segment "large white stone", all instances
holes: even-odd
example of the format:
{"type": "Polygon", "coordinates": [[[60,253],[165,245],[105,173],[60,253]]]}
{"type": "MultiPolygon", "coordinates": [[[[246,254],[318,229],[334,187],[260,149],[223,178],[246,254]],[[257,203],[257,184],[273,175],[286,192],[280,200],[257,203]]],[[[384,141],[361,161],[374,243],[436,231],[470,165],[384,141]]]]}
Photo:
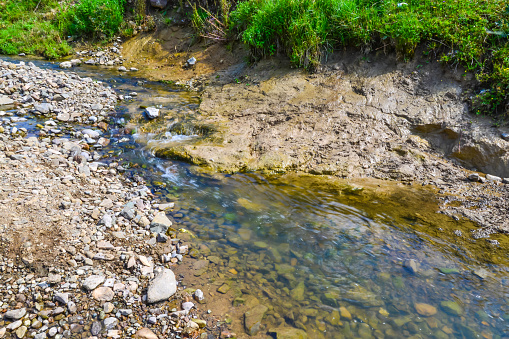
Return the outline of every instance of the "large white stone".
{"type": "Polygon", "coordinates": [[[158,117],[159,116],[159,112],[160,110],[154,107],[148,107],[145,109],[145,113],[148,119],[154,119],[158,117]]]}
{"type": "Polygon", "coordinates": [[[4,95],[0,95],[0,106],[5,105],[10,105],[14,103],[14,100],[10,99],[8,96],[4,95]]]}
{"type": "Polygon", "coordinates": [[[175,294],[177,289],[177,283],[174,272],[169,269],[162,269],[150,283],[148,287],[147,296],[147,303],[154,303],[166,300],[175,294]]]}

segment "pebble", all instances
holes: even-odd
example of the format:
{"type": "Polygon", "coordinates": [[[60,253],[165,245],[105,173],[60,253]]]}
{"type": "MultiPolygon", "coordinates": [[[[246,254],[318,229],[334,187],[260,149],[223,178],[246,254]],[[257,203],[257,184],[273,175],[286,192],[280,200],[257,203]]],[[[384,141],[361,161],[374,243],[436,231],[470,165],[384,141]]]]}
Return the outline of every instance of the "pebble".
{"type": "Polygon", "coordinates": [[[144,327],[140,329],[139,329],[134,336],[134,338],[141,339],[158,339],[157,335],[149,329],[145,327],[144,327]]]}
{"type": "Polygon", "coordinates": [[[105,277],[101,275],[92,275],[84,280],[82,285],[84,289],[85,289],[89,291],[95,290],[94,289],[105,281],[105,277]]]}
{"type": "Polygon", "coordinates": [[[27,313],[26,308],[22,308],[20,309],[13,310],[7,311],[4,315],[4,317],[5,319],[16,320],[23,318],[26,314],[27,313]]]}
{"type": "Polygon", "coordinates": [[[110,301],[114,298],[114,293],[112,289],[108,287],[98,287],[92,292],[92,296],[95,300],[100,301],[110,301]]]}
{"type": "MultiPolygon", "coordinates": [[[[0,257],[0,265],[3,280],[13,277],[9,285],[13,293],[2,300],[4,311],[5,327],[0,328],[0,337],[65,338],[87,333],[93,336],[117,338],[132,337],[148,319],[154,322],[154,332],[167,334],[187,328],[196,328],[185,313],[174,314],[170,320],[146,309],[145,303],[165,301],[177,292],[177,283],[174,273],[168,268],[153,268],[161,262],[153,247],[146,248],[147,240],[153,241],[153,246],[164,248],[170,259],[167,265],[175,265],[190,249],[180,241],[168,237],[163,233],[173,224],[164,212],[173,208],[176,204],[157,201],[142,180],[133,181],[118,173],[121,168],[118,163],[109,164],[100,160],[104,154],[100,150],[111,140],[103,133],[110,129],[107,123],[119,96],[107,85],[89,78],[82,78],[73,72],[44,70],[32,65],[6,63],[0,60],[0,99],[7,104],[18,102],[19,117],[0,111],[0,119],[12,117],[12,123],[4,124],[4,120],[0,120],[0,162],[2,166],[2,183],[0,195],[15,187],[16,201],[2,195],[0,208],[18,206],[17,201],[30,208],[30,215],[22,215],[13,208],[13,227],[40,227],[43,235],[46,225],[62,225],[57,241],[49,248],[39,246],[36,236],[21,247],[20,259],[27,264],[32,264],[40,249],[46,256],[44,260],[49,273],[38,276],[19,269],[11,259],[0,257]],[[29,130],[14,123],[28,121],[22,115],[36,114],[39,119],[35,135],[25,136],[29,130]],[[146,233],[151,221],[163,230],[158,240],[166,239],[166,243],[156,243],[156,237],[146,233]],[[2,76],[6,71],[10,72],[8,78],[2,76]],[[124,308],[117,311],[115,304],[124,308]],[[181,321],[178,327],[174,320],[181,321]]],[[[182,306],[192,309],[193,315],[198,311],[191,301],[182,306]]],[[[17,233],[4,233],[7,241],[12,242],[17,233]]],[[[70,60],[71,68],[79,65],[81,60],[70,60]]]]}
{"type": "Polygon", "coordinates": [[[117,325],[118,323],[118,319],[114,317],[109,317],[105,319],[104,318],[103,324],[104,322],[104,327],[108,330],[114,329],[117,325]]]}

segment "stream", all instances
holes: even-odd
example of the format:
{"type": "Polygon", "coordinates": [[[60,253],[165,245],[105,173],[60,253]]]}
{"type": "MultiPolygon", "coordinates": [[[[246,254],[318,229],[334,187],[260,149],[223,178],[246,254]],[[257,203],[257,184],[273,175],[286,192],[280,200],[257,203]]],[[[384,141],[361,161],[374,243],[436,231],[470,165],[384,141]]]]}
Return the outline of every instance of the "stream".
{"type": "MultiPolygon", "coordinates": [[[[192,118],[199,106],[199,95],[172,86],[136,78],[136,73],[123,74],[95,67],[78,67],[72,71],[107,83],[122,95],[137,92],[130,101],[119,102],[116,116],[111,117],[110,145],[103,149],[107,161],[119,161],[129,173],[141,176],[161,202],[175,202],[175,207],[167,214],[175,223],[173,232],[188,234],[192,246],[191,255],[194,259],[185,259],[182,265],[183,284],[192,287],[194,279],[209,284],[212,295],[207,295],[205,307],[224,311],[223,317],[239,337],[267,337],[266,333],[278,328],[296,328],[303,331],[278,332],[278,337],[291,338],[330,338],[509,338],[509,327],[507,255],[496,247],[440,237],[441,229],[458,229],[465,233],[475,226],[468,223],[459,223],[436,212],[437,208],[431,192],[419,188],[387,183],[382,185],[369,181],[352,184],[327,178],[290,174],[285,175],[248,173],[230,175],[210,172],[196,166],[155,157],[154,149],[178,143],[197,142],[201,133],[192,129],[192,118]],[[156,106],[161,109],[162,117],[150,122],[144,120],[142,107],[156,106]],[[253,313],[263,313],[261,326],[250,326],[253,313]],[[126,124],[134,131],[129,136],[120,132],[126,124]]],[[[26,116],[15,126],[26,128],[29,135],[37,135],[38,117],[26,116]]],[[[41,61],[33,61],[37,66],[56,69],[59,65],[41,61]]]]}

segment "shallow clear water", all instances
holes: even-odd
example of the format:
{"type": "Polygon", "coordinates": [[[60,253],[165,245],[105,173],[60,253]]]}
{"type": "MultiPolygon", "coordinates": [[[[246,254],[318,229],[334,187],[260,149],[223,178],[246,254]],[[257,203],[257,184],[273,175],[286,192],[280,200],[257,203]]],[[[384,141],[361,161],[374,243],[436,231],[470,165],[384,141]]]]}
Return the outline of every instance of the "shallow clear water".
{"type": "MultiPolygon", "coordinates": [[[[196,167],[153,157],[151,149],[152,144],[188,142],[196,138],[193,134],[182,136],[160,127],[171,125],[176,117],[191,116],[199,103],[196,94],[178,91],[166,86],[95,69],[80,68],[78,72],[108,82],[123,95],[135,90],[138,94],[134,101],[121,104],[113,121],[119,123],[122,117],[137,122],[136,132],[133,136],[120,135],[118,126],[111,131],[112,142],[107,150],[115,155],[114,160],[129,165],[130,170],[143,176],[156,195],[163,201],[176,201],[176,206],[169,214],[175,222],[175,229],[183,228],[194,234],[192,256],[209,262],[208,268],[195,274],[219,287],[226,283],[232,289],[227,294],[242,311],[234,315],[233,323],[240,335],[243,311],[259,303],[268,307],[260,335],[268,329],[283,325],[302,329],[311,338],[399,338],[408,337],[433,338],[499,338],[509,335],[507,324],[509,320],[506,253],[484,244],[474,244],[446,236],[454,229],[468,230],[472,225],[460,224],[437,213],[429,193],[422,190],[391,185],[374,190],[367,180],[365,189],[339,182],[308,176],[265,176],[254,173],[230,175],[208,173],[196,167]],[[154,127],[140,119],[142,106],[161,105],[166,123],[154,127]],[[416,273],[408,268],[415,263],[416,273]]],[[[28,116],[28,121],[17,124],[32,130],[36,121],[28,116]]]]}

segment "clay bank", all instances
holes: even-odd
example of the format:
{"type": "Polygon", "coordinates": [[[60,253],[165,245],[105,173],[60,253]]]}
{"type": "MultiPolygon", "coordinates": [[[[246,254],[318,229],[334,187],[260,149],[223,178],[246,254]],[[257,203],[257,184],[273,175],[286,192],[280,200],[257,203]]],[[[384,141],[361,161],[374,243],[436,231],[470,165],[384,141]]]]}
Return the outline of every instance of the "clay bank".
{"type": "Polygon", "coordinates": [[[404,63],[382,53],[368,56],[346,53],[334,55],[318,72],[312,74],[291,68],[282,60],[263,61],[251,66],[240,63],[210,75],[197,77],[204,84],[199,109],[191,116],[183,116],[166,124],[154,125],[147,129],[153,132],[168,130],[184,130],[201,136],[185,143],[163,143],[150,145],[156,155],[163,158],[178,159],[226,173],[261,171],[269,173],[300,172],[344,178],[373,178],[434,186],[447,196],[446,201],[455,201],[454,208],[444,205],[444,212],[457,217],[466,217],[477,222],[483,227],[505,231],[504,217],[492,219],[493,214],[498,214],[500,205],[505,203],[507,191],[501,180],[509,176],[507,151],[509,142],[503,139],[504,129],[495,127],[490,119],[470,114],[466,100],[475,83],[471,75],[459,70],[450,69],[430,60],[420,60],[404,63]],[[493,190],[491,203],[479,202],[478,197],[493,190]],[[468,180],[469,175],[478,170],[480,177],[473,176],[468,180]],[[483,180],[487,174],[488,183],[478,184],[483,180]],[[463,201],[468,207],[462,209],[463,201]]]}

